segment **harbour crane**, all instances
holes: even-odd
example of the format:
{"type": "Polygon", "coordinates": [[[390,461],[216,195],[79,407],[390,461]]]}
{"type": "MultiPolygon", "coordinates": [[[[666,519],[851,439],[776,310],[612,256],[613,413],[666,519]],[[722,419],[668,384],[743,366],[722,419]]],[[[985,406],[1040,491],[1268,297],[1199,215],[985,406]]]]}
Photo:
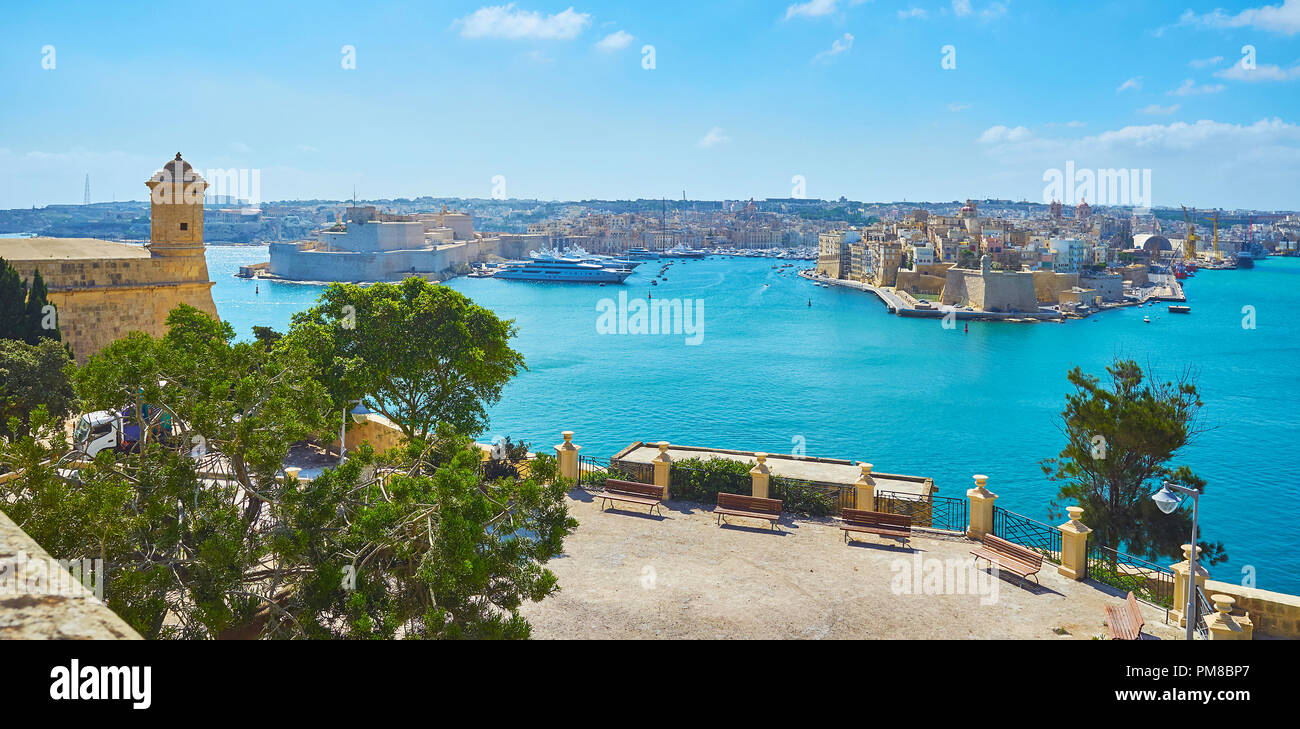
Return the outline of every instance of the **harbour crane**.
{"type": "Polygon", "coordinates": [[[1194,261],[1197,256],[1197,248],[1196,244],[1199,239],[1196,234],[1194,221],[1195,213],[1195,209],[1191,210],[1190,217],[1186,206],[1182,206],[1185,222],[1187,232],[1185,244],[1185,259],[1194,261]]]}

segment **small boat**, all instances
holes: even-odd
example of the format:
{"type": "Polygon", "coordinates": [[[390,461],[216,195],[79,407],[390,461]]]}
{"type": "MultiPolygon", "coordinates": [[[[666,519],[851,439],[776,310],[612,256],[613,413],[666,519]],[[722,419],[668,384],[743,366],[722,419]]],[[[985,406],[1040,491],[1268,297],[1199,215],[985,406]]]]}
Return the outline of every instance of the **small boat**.
{"type": "Polygon", "coordinates": [[[1148,316],[1144,316],[1144,320],[1143,318],[1144,323],[1151,323],[1150,317],[1148,316]]]}
{"type": "Polygon", "coordinates": [[[1171,313],[1186,314],[1190,314],[1190,307],[1185,305],[1170,305],[1167,310],[1171,313]]]}

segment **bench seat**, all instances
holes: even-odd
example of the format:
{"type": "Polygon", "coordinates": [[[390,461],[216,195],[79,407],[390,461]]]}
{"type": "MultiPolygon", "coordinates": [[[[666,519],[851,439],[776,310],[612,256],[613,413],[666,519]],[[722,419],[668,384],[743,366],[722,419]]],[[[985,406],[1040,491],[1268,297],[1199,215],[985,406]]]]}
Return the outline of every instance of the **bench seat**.
{"type": "Polygon", "coordinates": [[[1119,606],[1105,606],[1105,620],[1111,639],[1122,640],[1139,640],[1145,623],[1134,593],[1130,591],[1124,604],[1119,606]]]}
{"type": "Polygon", "coordinates": [[[846,509],[841,512],[842,525],[838,528],[843,530],[846,543],[849,542],[849,533],[869,533],[903,540],[905,546],[911,537],[911,516],[859,509],[846,509]]]}
{"type": "Polygon", "coordinates": [[[977,561],[982,558],[999,567],[1019,576],[1023,581],[1032,575],[1037,583],[1036,573],[1040,571],[1043,559],[1041,554],[1027,548],[991,534],[984,534],[981,538],[982,545],[970,551],[977,561]]]}
{"type": "Polygon", "coordinates": [[[652,514],[657,507],[662,512],[662,488],[655,485],[611,479],[606,479],[603,490],[594,495],[602,500],[602,512],[606,507],[606,502],[611,501],[628,503],[649,506],[652,514]]]}
{"type": "Polygon", "coordinates": [[[777,528],[777,523],[781,516],[782,502],[774,499],[719,492],[717,496],[717,505],[714,510],[719,526],[723,522],[725,516],[730,516],[770,521],[772,528],[777,528]]]}
{"type": "Polygon", "coordinates": [[[985,559],[996,564],[1001,568],[1011,571],[1023,577],[1029,576],[1039,571],[1040,567],[1025,563],[1002,554],[980,547],[970,552],[977,557],[985,559]]]}
{"type": "Polygon", "coordinates": [[[714,513],[716,514],[750,518],[775,522],[781,518],[779,514],[766,513],[736,509],[715,508],[714,513]]]}

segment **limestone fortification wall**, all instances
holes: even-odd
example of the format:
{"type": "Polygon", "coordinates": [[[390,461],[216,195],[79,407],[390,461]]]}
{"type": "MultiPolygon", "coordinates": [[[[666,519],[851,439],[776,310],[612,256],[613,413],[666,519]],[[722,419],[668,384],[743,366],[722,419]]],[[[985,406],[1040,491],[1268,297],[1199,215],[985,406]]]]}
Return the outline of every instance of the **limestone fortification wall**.
{"type": "Polygon", "coordinates": [[[178,305],[187,304],[217,318],[205,259],[201,256],[178,257],[10,261],[22,277],[29,280],[38,269],[49,288],[49,300],[58,309],[60,329],[64,340],[70,345],[79,364],[115,340],[133,331],[142,331],[154,336],[166,334],[166,317],[178,305]]]}
{"type": "Polygon", "coordinates": [[[441,245],[431,248],[366,253],[317,250],[308,242],[270,244],[270,273],[281,278],[303,281],[336,281],[353,283],[400,280],[412,273],[437,273],[461,265],[484,261],[490,256],[509,258],[522,258],[524,254],[522,240],[511,240],[505,243],[495,237],[441,245]]]}
{"type": "Polygon", "coordinates": [[[1034,292],[1038,302],[1044,304],[1058,304],[1062,292],[1070,290],[1074,287],[1079,285],[1079,275],[1075,273],[1060,273],[1052,271],[1034,271],[1033,276],[1034,292]]]}
{"type": "Polygon", "coordinates": [[[939,295],[943,290],[947,282],[946,276],[930,275],[915,271],[905,270],[898,270],[895,288],[905,292],[939,295]]]}
{"type": "Polygon", "coordinates": [[[1038,304],[1034,289],[1034,278],[1029,273],[989,271],[953,268],[948,270],[941,300],[944,305],[970,306],[980,311],[997,312],[1037,312],[1038,304]]]}

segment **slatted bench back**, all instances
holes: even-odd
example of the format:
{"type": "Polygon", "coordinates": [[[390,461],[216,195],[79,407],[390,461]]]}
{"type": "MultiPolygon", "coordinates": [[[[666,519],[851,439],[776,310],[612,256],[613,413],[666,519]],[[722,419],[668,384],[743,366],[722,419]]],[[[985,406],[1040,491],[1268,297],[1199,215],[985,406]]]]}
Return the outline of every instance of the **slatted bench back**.
{"type": "Polygon", "coordinates": [[[1039,553],[1004,539],[991,534],[985,534],[982,538],[983,546],[992,551],[1002,554],[1015,560],[1036,567],[1041,568],[1043,556],[1039,553]]]}
{"type": "Polygon", "coordinates": [[[609,491],[631,495],[657,499],[661,499],[663,495],[663,488],[654,485],[611,479],[606,479],[605,484],[605,489],[609,491]]]}
{"type": "Polygon", "coordinates": [[[719,492],[717,496],[717,506],[722,508],[742,510],[768,514],[779,515],[782,509],[782,504],[781,500],[725,493],[719,492]]]}
{"type": "Polygon", "coordinates": [[[911,516],[856,509],[843,509],[841,515],[844,522],[849,525],[873,528],[911,529],[911,516]]]}

